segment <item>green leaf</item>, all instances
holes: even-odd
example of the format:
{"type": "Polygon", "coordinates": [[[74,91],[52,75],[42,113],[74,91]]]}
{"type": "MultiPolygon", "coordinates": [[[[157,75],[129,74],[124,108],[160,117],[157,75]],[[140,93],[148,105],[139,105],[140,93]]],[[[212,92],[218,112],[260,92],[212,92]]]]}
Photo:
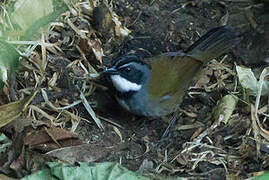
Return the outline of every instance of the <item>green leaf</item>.
{"type": "Polygon", "coordinates": [[[148,180],[150,179],[136,174],[133,172],[128,170],[117,163],[108,162],[102,163],[79,163],[78,166],[73,166],[61,163],[55,162],[49,162],[51,163],[47,163],[47,168],[39,171],[31,175],[25,177],[21,180],[49,179],[53,180],[64,179],[73,180],[77,180],[81,179],[82,180],[86,179],[93,180],[116,180],[114,179],[121,180],[148,180]]]}
{"type": "Polygon", "coordinates": [[[238,100],[239,99],[235,96],[231,95],[227,95],[225,96],[217,102],[217,106],[215,107],[213,111],[213,115],[215,120],[222,120],[220,121],[226,124],[231,116],[237,104],[238,100]]]}
{"type": "Polygon", "coordinates": [[[0,134],[0,154],[4,153],[11,145],[12,141],[7,138],[4,134],[0,134]]]}
{"type": "Polygon", "coordinates": [[[49,14],[53,11],[53,5],[52,0],[45,0],[47,1],[41,0],[33,0],[35,1],[29,0],[17,0],[15,4],[15,10],[12,14],[11,17],[15,23],[19,25],[21,29],[25,30],[29,28],[32,24],[35,21],[49,14]]]}
{"type": "MultiPolygon", "coordinates": [[[[24,39],[29,40],[31,40],[33,35],[33,34],[37,33],[40,28],[45,26],[51,22],[55,21],[61,14],[68,10],[68,9],[63,0],[56,0],[59,2],[55,3],[54,2],[53,10],[52,12],[41,17],[35,20],[27,29],[24,34],[24,39]]],[[[46,1],[40,0],[37,1],[41,3],[45,2],[46,1]]],[[[33,2],[30,0],[29,0],[29,1],[33,2]]],[[[38,0],[34,0],[36,1],[38,0]]],[[[45,8],[47,8],[46,6],[45,8]]]]}
{"type": "MultiPolygon", "coordinates": [[[[251,95],[256,96],[258,92],[259,84],[260,82],[256,78],[254,75],[254,74],[250,68],[240,67],[242,66],[236,66],[236,70],[238,75],[239,81],[242,87],[246,89],[250,94],[251,95]]],[[[262,92],[261,96],[262,95],[269,95],[269,82],[267,81],[263,81],[262,92]]]]}
{"type": "Polygon", "coordinates": [[[264,174],[254,177],[253,180],[268,180],[269,178],[269,171],[265,171],[267,172],[264,172],[264,174]]]}
{"type": "MultiPolygon", "coordinates": [[[[17,40],[18,38],[22,38],[25,40],[33,40],[36,34],[40,32],[40,28],[45,26],[49,24],[50,22],[54,21],[63,13],[68,9],[64,1],[65,0],[45,0],[47,1],[41,0],[17,0],[14,5],[14,8],[7,7],[4,7],[8,10],[8,14],[10,14],[10,18],[12,25],[8,22],[4,24],[6,24],[5,29],[0,30],[0,35],[2,32],[4,40],[5,39],[17,40]]],[[[4,21],[10,21],[3,17],[3,14],[1,18],[6,20],[4,21]]]]}
{"type": "MultiPolygon", "coordinates": [[[[15,3],[13,13],[9,12],[7,13],[11,15],[12,22],[17,24],[16,25],[23,31],[18,34],[16,29],[9,27],[4,30],[0,29],[0,34],[3,34],[2,41],[0,38],[0,91],[2,90],[3,86],[9,78],[10,74],[17,70],[19,59],[19,55],[15,48],[9,44],[4,41],[3,39],[18,39],[18,37],[26,40],[30,40],[34,39],[34,34],[36,34],[40,29],[42,27],[57,19],[61,14],[67,10],[67,6],[65,4],[63,0],[48,0],[44,1],[44,0],[19,0],[15,3]]],[[[10,11],[12,8],[4,7],[10,11]]],[[[4,24],[9,24],[8,22],[4,24]]]]}
{"type": "MultiPolygon", "coordinates": [[[[12,73],[16,70],[17,70],[19,58],[19,55],[15,48],[4,41],[0,39],[0,82],[6,83],[10,73],[12,73]]],[[[2,83],[2,87],[0,84],[0,90],[2,89],[3,85],[2,83]]]]}

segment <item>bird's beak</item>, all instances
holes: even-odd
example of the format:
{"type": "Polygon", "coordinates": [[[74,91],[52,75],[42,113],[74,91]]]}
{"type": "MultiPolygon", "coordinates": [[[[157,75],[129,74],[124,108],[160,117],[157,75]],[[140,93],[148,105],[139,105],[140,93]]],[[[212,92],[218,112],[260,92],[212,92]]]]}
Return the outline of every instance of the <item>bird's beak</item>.
{"type": "Polygon", "coordinates": [[[101,73],[113,75],[119,74],[117,70],[113,67],[109,68],[107,68],[101,73]]]}

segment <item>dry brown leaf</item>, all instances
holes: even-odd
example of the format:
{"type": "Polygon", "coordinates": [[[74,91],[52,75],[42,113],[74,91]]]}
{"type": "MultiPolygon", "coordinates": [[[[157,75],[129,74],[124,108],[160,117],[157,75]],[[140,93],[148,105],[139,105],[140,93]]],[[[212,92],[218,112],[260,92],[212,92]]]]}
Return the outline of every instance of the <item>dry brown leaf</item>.
{"type": "Polygon", "coordinates": [[[45,154],[55,157],[56,157],[59,159],[72,164],[79,161],[82,162],[93,162],[101,158],[103,158],[107,155],[108,151],[109,150],[101,146],[90,144],[83,144],[81,145],[75,146],[62,148],[51,151],[45,154]]]}
{"type": "Polygon", "coordinates": [[[101,41],[98,39],[94,39],[96,40],[89,40],[88,43],[89,46],[92,50],[95,55],[97,60],[101,63],[102,63],[102,58],[104,55],[103,50],[101,45],[102,45],[101,41]]]}
{"type": "Polygon", "coordinates": [[[52,128],[45,130],[45,129],[38,131],[34,131],[27,135],[24,139],[24,144],[27,145],[32,146],[34,145],[46,143],[52,141],[52,136],[54,141],[58,141],[66,139],[77,138],[76,135],[70,132],[60,128],[52,128]],[[49,135],[48,133],[49,131],[49,135]]]}

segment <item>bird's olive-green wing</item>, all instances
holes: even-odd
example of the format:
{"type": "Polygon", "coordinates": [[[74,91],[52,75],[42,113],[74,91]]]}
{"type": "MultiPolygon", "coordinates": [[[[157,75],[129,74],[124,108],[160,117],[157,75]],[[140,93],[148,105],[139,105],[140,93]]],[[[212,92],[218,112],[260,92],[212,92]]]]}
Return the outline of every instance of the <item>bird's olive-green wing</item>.
{"type": "Polygon", "coordinates": [[[208,32],[204,35],[190,47],[188,48],[186,56],[177,55],[177,53],[172,53],[164,55],[157,56],[147,60],[152,67],[151,76],[148,88],[149,92],[151,96],[148,98],[153,99],[153,102],[159,102],[164,110],[171,111],[175,104],[180,104],[185,93],[189,85],[193,78],[199,71],[202,65],[228,51],[231,47],[239,42],[239,39],[236,33],[231,30],[228,26],[222,26],[213,29],[208,32]]]}
{"type": "Polygon", "coordinates": [[[197,73],[202,65],[199,61],[193,59],[193,58],[185,56],[174,56],[174,57],[163,55],[162,55],[148,59],[147,60],[152,67],[151,71],[151,75],[149,84],[148,89],[150,93],[156,100],[165,101],[165,99],[174,99],[176,102],[179,101],[179,97],[181,99],[189,85],[189,84],[193,78],[197,73]]]}

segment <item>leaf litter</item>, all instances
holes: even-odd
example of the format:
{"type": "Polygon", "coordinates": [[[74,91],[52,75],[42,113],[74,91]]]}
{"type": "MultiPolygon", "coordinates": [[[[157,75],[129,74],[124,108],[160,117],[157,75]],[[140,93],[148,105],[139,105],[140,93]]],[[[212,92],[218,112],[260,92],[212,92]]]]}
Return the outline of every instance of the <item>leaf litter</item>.
{"type": "MultiPolygon", "coordinates": [[[[170,129],[169,135],[160,140],[161,135],[167,125],[161,121],[154,122],[145,127],[137,126],[137,119],[120,115],[115,116],[106,111],[113,111],[113,104],[106,110],[98,100],[99,86],[93,81],[107,62],[105,55],[110,59],[115,56],[115,52],[128,52],[130,47],[137,53],[149,51],[152,56],[158,48],[160,52],[173,51],[175,47],[173,43],[183,49],[196,39],[198,34],[209,28],[205,28],[198,23],[198,30],[188,21],[175,18],[174,21],[181,22],[188,28],[176,28],[177,24],[172,22],[168,28],[162,28],[163,24],[156,28],[156,17],[166,17],[164,6],[164,2],[153,1],[149,3],[143,1],[134,3],[127,1],[116,2],[89,1],[83,1],[65,2],[67,10],[59,16],[59,21],[52,22],[40,31],[39,40],[28,39],[27,41],[13,40],[8,42],[16,45],[17,49],[25,59],[21,60],[16,79],[17,85],[15,102],[11,102],[8,96],[12,87],[5,85],[6,93],[0,96],[0,115],[4,113],[1,132],[14,139],[10,149],[5,152],[2,157],[8,157],[0,160],[1,172],[8,174],[13,170],[18,173],[18,177],[22,177],[24,168],[33,173],[46,162],[55,160],[49,154],[65,162],[73,164],[77,161],[93,162],[98,161],[117,161],[132,170],[140,170],[146,175],[151,176],[152,172],[172,176],[181,176],[206,178],[215,176],[229,179],[253,176],[253,172],[261,172],[268,167],[268,111],[266,97],[266,84],[267,68],[255,74],[250,70],[246,71],[240,66],[234,66],[235,57],[229,55],[218,61],[212,61],[204,70],[190,89],[178,113],[176,125],[170,129]],[[9,115],[5,109],[6,105],[15,114],[9,119],[4,119],[9,115]],[[25,97],[32,97],[31,102],[24,103],[18,107],[14,105],[18,102],[25,102],[25,97]],[[132,38],[127,37],[131,32],[128,28],[128,18],[132,19],[130,27],[133,31],[132,38]],[[156,44],[151,49],[147,48],[146,44],[151,44],[146,37],[156,44]],[[144,30],[152,26],[151,31],[153,38],[144,30]],[[158,42],[171,40],[172,44],[163,44],[158,42]],[[14,126],[16,121],[25,121],[14,126]],[[138,42],[139,35],[143,43],[138,42]],[[133,17],[127,12],[134,12],[133,17]],[[243,81],[243,75],[248,76],[243,81]],[[254,76],[261,74],[258,79],[254,76]],[[22,164],[29,164],[25,168],[22,164]],[[160,6],[163,11],[159,12],[160,6]]],[[[189,19],[187,11],[193,12],[195,8],[204,9],[208,17],[210,11],[215,13],[212,18],[216,17],[223,18],[223,22],[229,24],[233,15],[226,1],[222,1],[215,3],[192,1],[191,3],[182,1],[179,6],[170,2],[170,15],[189,19]],[[223,17],[218,3],[225,5],[226,12],[223,17]]],[[[247,1],[242,2],[230,2],[239,7],[237,11],[247,8],[245,21],[237,24],[238,29],[246,23],[256,30],[260,22],[255,20],[252,10],[259,11],[261,7],[247,1]]],[[[0,21],[5,28],[11,25],[4,21],[0,21]]],[[[200,20],[206,22],[202,16],[200,20]]],[[[104,100],[106,95],[101,95],[104,100]]]]}

